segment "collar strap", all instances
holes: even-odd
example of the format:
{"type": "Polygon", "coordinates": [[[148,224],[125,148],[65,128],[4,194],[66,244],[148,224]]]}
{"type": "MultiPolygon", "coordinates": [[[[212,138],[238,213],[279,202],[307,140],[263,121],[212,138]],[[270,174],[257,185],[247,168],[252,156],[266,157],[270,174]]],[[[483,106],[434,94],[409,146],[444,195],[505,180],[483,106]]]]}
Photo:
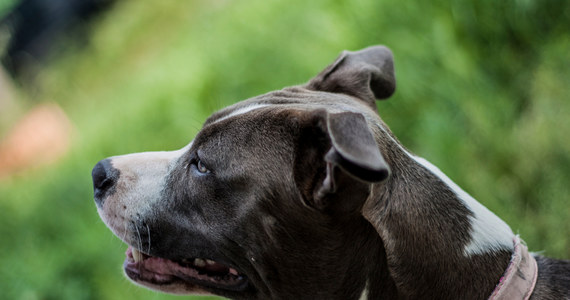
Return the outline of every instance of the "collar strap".
{"type": "Polygon", "coordinates": [[[498,300],[519,299],[528,300],[533,292],[537,279],[537,263],[534,257],[528,253],[528,249],[521,241],[518,235],[513,238],[514,248],[514,252],[510,262],[505,272],[489,298],[489,300],[498,300]]]}

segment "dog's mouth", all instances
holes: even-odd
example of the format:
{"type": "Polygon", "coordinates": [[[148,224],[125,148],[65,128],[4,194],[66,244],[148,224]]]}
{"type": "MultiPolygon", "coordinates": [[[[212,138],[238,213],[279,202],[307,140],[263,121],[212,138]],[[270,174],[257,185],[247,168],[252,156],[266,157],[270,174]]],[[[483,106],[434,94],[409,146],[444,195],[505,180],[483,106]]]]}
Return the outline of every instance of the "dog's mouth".
{"type": "Polygon", "coordinates": [[[181,283],[187,286],[194,286],[235,291],[241,291],[245,289],[247,285],[247,278],[234,268],[212,260],[200,258],[186,259],[179,261],[175,261],[164,258],[154,257],[141,252],[133,247],[129,246],[126,252],[126,259],[124,263],[125,272],[128,277],[136,282],[145,283],[162,286],[181,283]]]}

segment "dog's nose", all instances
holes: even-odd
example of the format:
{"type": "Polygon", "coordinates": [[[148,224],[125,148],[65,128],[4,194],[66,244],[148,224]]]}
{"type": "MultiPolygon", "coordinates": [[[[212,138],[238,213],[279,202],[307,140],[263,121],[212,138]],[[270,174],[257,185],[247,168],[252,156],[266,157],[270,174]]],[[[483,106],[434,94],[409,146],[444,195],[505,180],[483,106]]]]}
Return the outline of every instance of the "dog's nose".
{"type": "Polygon", "coordinates": [[[118,178],[118,170],[112,167],[110,159],[105,159],[98,162],[94,167],[92,171],[92,176],[94,191],[94,195],[95,201],[98,206],[102,207],[105,197],[114,190],[115,184],[118,178]]]}

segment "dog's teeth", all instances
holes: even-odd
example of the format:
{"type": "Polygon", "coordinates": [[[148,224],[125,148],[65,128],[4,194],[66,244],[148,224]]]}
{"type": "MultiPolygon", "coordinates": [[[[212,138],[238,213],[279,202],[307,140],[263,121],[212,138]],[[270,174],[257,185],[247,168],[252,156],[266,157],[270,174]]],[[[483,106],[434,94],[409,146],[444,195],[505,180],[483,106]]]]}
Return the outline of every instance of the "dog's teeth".
{"type": "Polygon", "coordinates": [[[202,259],[196,258],[194,261],[194,265],[198,267],[202,267],[206,266],[206,262],[202,259]]]}
{"type": "Polygon", "coordinates": [[[135,262],[138,262],[143,260],[143,256],[138,250],[133,248],[132,251],[132,255],[135,262]]]}
{"type": "Polygon", "coordinates": [[[217,263],[211,260],[207,259],[206,258],[206,262],[209,266],[210,265],[216,264],[217,263]]]}

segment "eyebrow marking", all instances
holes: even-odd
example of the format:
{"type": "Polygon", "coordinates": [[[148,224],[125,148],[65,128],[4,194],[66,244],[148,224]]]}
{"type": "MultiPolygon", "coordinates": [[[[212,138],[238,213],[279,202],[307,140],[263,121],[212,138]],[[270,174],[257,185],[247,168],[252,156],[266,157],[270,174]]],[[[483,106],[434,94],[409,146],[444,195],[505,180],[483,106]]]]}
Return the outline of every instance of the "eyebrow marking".
{"type": "Polygon", "coordinates": [[[230,118],[250,112],[251,111],[265,107],[270,106],[270,104],[252,104],[254,105],[249,105],[235,110],[228,114],[218,119],[217,119],[210,123],[211,124],[217,123],[230,118]]]}

